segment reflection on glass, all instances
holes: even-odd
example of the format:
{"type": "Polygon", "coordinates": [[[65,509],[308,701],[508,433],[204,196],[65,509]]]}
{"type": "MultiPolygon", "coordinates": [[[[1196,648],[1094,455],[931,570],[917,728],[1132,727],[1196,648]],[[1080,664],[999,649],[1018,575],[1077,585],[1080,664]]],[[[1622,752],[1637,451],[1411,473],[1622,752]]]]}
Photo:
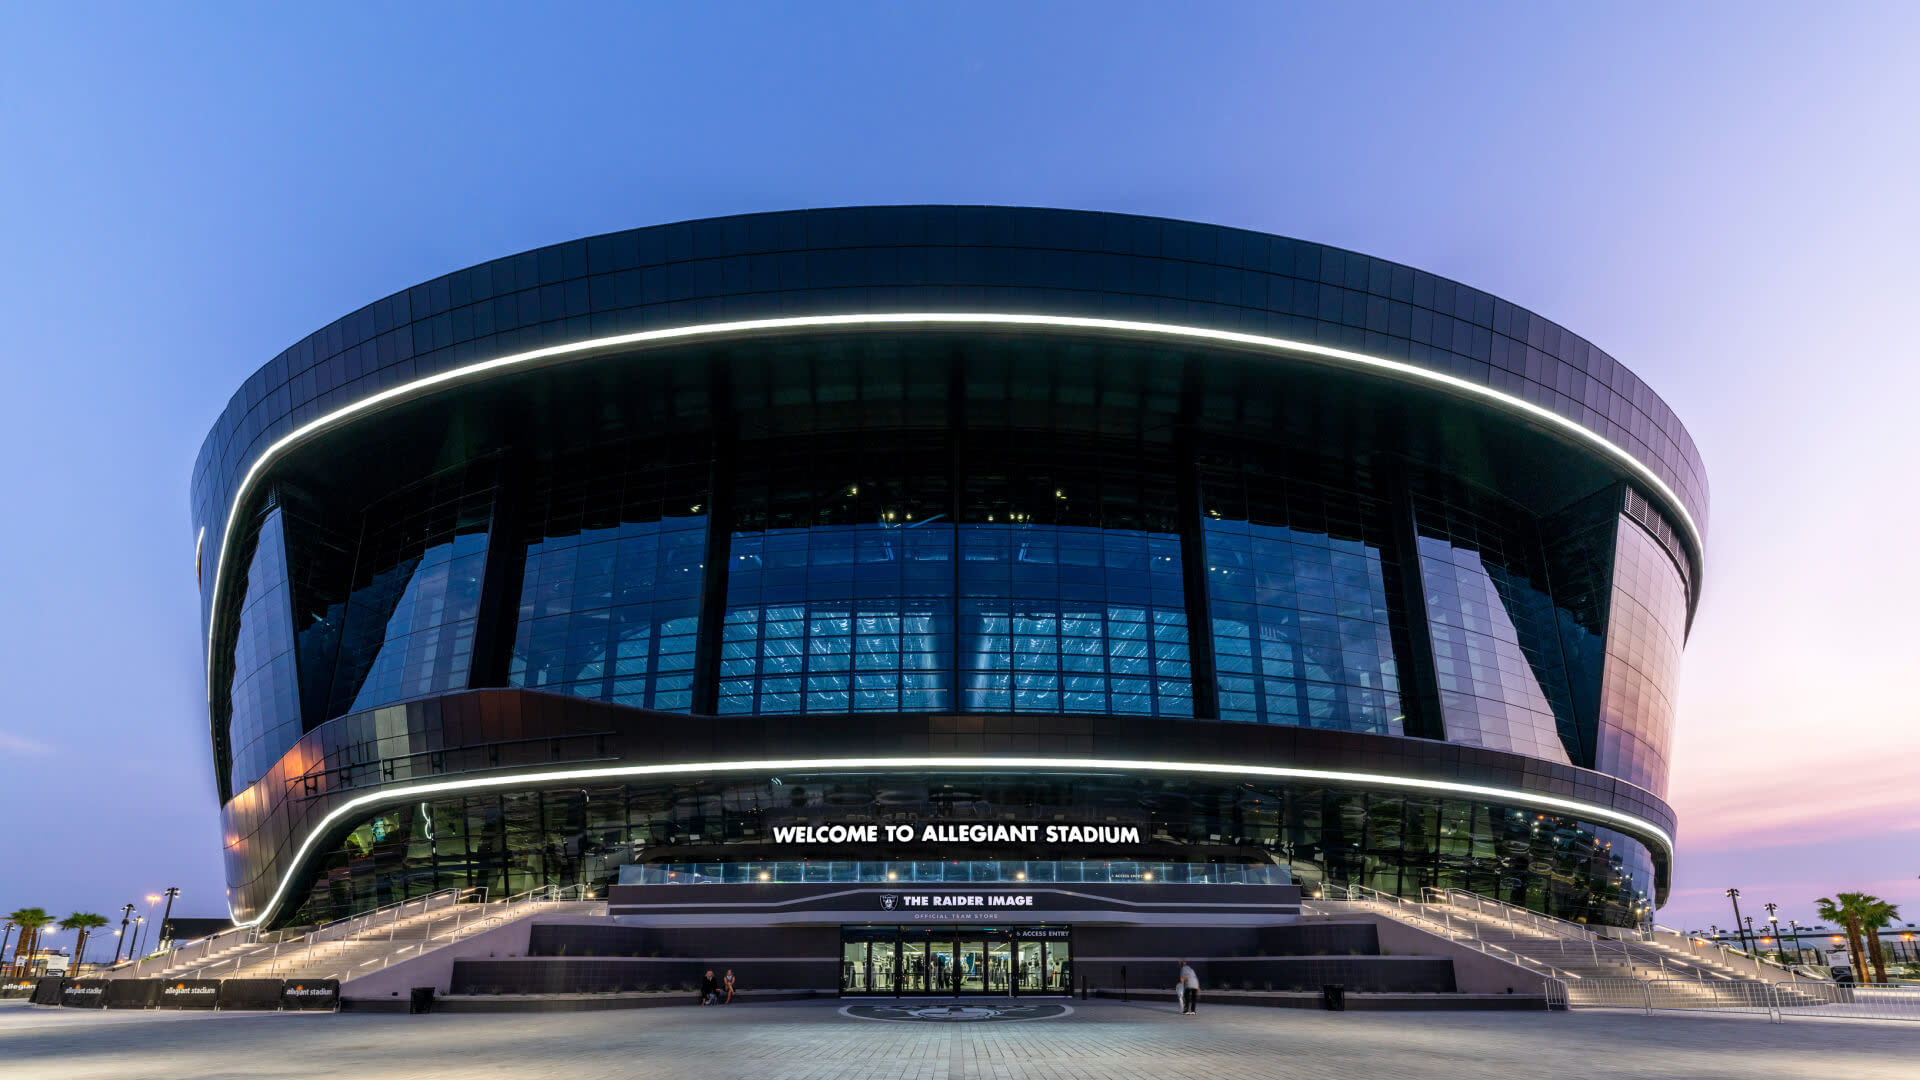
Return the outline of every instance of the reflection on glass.
{"type": "Polygon", "coordinates": [[[1004,940],[990,940],[987,946],[987,988],[990,992],[1004,994],[1010,991],[1012,983],[1012,942],[1004,940]]]}
{"type": "Polygon", "coordinates": [[[910,993],[927,992],[930,988],[928,954],[928,945],[923,941],[910,941],[900,944],[900,967],[903,992],[910,993]]]}
{"type": "Polygon", "coordinates": [[[869,989],[875,993],[894,993],[896,985],[896,971],[895,944],[890,941],[875,941],[870,944],[869,957],[869,989]]]}
{"type": "Polygon", "coordinates": [[[843,942],[841,989],[843,993],[856,993],[866,991],[868,942],[843,942]]]}
{"type": "Polygon", "coordinates": [[[1255,464],[1228,461],[1208,470],[1203,480],[1207,574],[1221,719],[1383,734],[1403,734],[1399,668],[1394,649],[1392,624],[1404,620],[1388,507],[1383,501],[1269,473],[1255,464]]]}
{"type": "Polygon", "coordinates": [[[1418,563],[1447,740],[1564,763],[1572,762],[1561,736],[1562,716],[1569,729],[1577,727],[1556,616],[1547,590],[1537,532],[1473,513],[1435,499],[1418,498],[1415,507],[1418,533],[1418,563]]]}
{"type": "Polygon", "coordinates": [[[1072,968],[1070,942],[1063,939],[1046,941],[1046,972],[1043,989],[1051,993],[1067,993],[1072,991],[1072,968]]]}
{"type": "Polygon", "coordinates": [[[986,987],[986,970],[984,943],[976,939],[964,940],[959,943],[957,960],[958,972],[958,991],[963,992],[981,992],[986,987]]]}
{"type": "Polygon", "coordinates": [[[957,945],[951,940],[936,939],[928,943],[930,976],[930,988],[935,993],[953,993],[956,987],[955,953],[957,945]]]}
{"type": "Polygon", "coordinates": [[[1023,940],[1017,943],[1017,985],[1020,992],[1040,992],[1046,984],[1045,946],[1043,942],[1023,940]]]}

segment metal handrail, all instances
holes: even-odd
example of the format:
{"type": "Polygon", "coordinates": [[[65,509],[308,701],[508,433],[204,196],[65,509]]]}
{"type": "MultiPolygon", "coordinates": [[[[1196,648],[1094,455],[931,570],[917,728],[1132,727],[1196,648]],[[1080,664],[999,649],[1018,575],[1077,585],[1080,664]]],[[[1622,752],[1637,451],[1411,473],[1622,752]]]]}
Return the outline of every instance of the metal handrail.
{"type": "MultiPolygon", "coordinates": [[[[359,915],[332,920],[299,934],[279,936],[271,942],[258,942],[262,948],[271,943],[274,949],[269,957],[275,971],[278,967],[281,948],[289,942],[299,940],[302,954],[310,957],[316,947],[351,935],[383,919],[395,924],[406,915],[407,909],[418,907],[422,912],[440,906],[456,906],[475,899],[484,904],[487,891],[484,887],[446,888],[418,897],[385,905],[359,915]]],[[[249,952],[183,972],[177,977],[207,977],[217,973],[224,967],[231,973],[257,958],[260,948],[249,952]]]]}
{"type": "Polygon", "coordinates": [[[1450,913],[1443,909],[1437,913],[1426,911],[1424,907],[1397,895],[1359,885],[1339,885],[1327,883],[1321,887],[1326,899],[1385,906],[1404,922],[1423,925],[1421,929],[1434,928],[1429,931],[1495,959],[1553,978],[1578,980],[1584,977],[1480,939],[1477,925],[1463,919],[1463,927],[1455,927],[1450,913]],[[1335,891],[1344,895],[1334,897],[1335,891]]]}
{"type": "MultiPolygon", "coordinates": [[[[516,905],[537,902],[565,902],[569,893],[577,893],[577,900],[584,901],[591,899],[589,889],[585,885],[578,884],[570,886],[545,886],[516,895],[500,902],[500,908],[481,915],[470,925],[465,923],[464,913],[456,918],[454,927],[436,936],[443,940],[437,945],[431,943],[437,939],[430,926],[422,941],[404,949],[388,952],[381,961],[380,970],[384,969],[411,949],[416,957],[455,943],[463,936],[471,936],[482,929],[506,920],[516,905]]],[[[367,961],[362,967],[370,965],[374,961],[367,961]]]]}
{"type": "MultiPolygon", "coordinates": [[[[1623,943],[1595,934],[1590,930],[1577,924],[1540,913],[1524,907],[1462,889],[1429,887],[1422,890],[1423,899],[1437,897],[1433,902],[1443,905],[1471,906],[1476,913],[1485,917],[1498,917],[1510,926],[1521,925],[1535,932],[1586,946],[1592,961],[1596,966],[1600,966],[1603,947],[1609,959],[1624,962],[1631,973],[1644,964],[1639,962],[1623,943]],[[1486,909],[1491,904],[1495,915],[1489,916],[1486,909]]],[[[1653,965],[1665,972],[1664,958],[1656,957],[1653,965]]]]}
{"type": "Polygon", "coordinates": [[[234,927],[177,945],[175,948],[141,957],[134,957],[97,969],[91,977],[118,978],[123,973],[132,977],[142,977],[149,962],[161,969],[208,956],[214,952],[256,943],[263,934],[254,927],[234,927]],[[199,949],[199,956],[185,957],[181,954],[199,949]],[[234,939],[231,943],[217,944],[228,938],[234,939]]]}
{"type": "Polygon", "coordinates": [[[1658,924],[1635,932],[1651,953],[1636,954],[1624,940],[1599,934],[1588,927],[1467,890],[1428,888],[1422,895],[1438,897],[1440,902],[1462,904],[1485,916],[1489,907],[1511,924],[1520,923],[1544,933],[1588,944],[1597,964],[1603,942],[1609,956],[1617,952],[1632,972],[1641,967],[1657,967],[1663,975],[1686,974],[1685,968],[1668,969],[1667,954],[1682,954],[1695,974],[1727,981],[1756,977],[1766,979],[1769,967],[1782,974],[1791,974],[1789,969],[1763,957],[1714,945],[1720,954],[1717,960],[1700,956],[1701,946],[1714,944],[1658,924]],[[1729,970],[1732,974],[1712,969],[1714,962],[1729,970]],[[1662,935],[1675,939],[1663,942],[1662,935]],[[1750,972],[1740,961],[1752,966],[1750,972]]]}
{"type": "Polygon", "coordinates": [[[1710,947],[1720,955],[1719,962],[1736,971],[1742,967],[1734,958],[1754,965],[1754,975],[1763,977],[1769,974],[1765,969],[1771,968],[1780,975],[1795,977],[1802,966],[1784,964],[1759,954],[1732,948],[1697,935],[1688,934],[1673,928],[1654,923],[1651,928],[1642,932],[1649,943],[1667,948],[1683,949],[1691,955],[1697,954],[1704,947],[1710,947]],[[1674,938],[1675,942],[1661,942],[1662,934],[1674,938]]]}
{"type": "MultiPolygon", "coordinates": [[[[352,937],[384,920],[390,941],[402,919],[410,917],[406,909],[418,906],[416,915],[434,910],[437,906],[458,907],[465,900],[477,897],[476,903],[485,905],[487,890],[483,887],[467,887],[441,890],[416,898],[387,905],[353,917],[331,921],[307,934],[302,950],[296,954],[289,954],[286,963],[293,964],[297,955],[302,961],[311,960],[318,947],[352,937]],[[446,900],[444,905],[433,904],[434,900],[446,900]]],[[[266,973],[271,974],[282,969],[277,944],[266,973]]]]}

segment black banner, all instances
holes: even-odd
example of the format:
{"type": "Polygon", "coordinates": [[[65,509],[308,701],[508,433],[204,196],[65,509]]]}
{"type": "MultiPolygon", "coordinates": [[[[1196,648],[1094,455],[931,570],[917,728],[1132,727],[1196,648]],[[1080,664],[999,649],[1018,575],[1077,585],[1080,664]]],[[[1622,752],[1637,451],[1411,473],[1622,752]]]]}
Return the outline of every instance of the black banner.
{"type": "Polygon", "coordinates": [[[63,992],[67,982],[66,978],[59,976],[44,976],[36,980],[31,998],[31,1004],[55,1006],[63,1004],[63,992]]]}
{"type": "Polygon", "coordinates": [[[330,979],[310,979],[306,980],[287,980],[283,985],[280,998],[281,1008],[288,1010],[336,1010],[339,1003],[339,981],[330,979]]]}
{"type": "Polygon", "coordinates": [[[278,1010],[281,1006],[283,982],[278,979],[226,979],[219,984],[218,1007],[223,1010],[278,1010]]]}
{"type": "Polygon", "coordinates": [[[207,979],[162,980],[155,1005],[164,1009],[213,1009],[217,1007],[220,991],[220,981],[207,979]]]}
{"type": "Polygon", "coordinates": [[[68,1007],[89,1008],[102,1008],[105,1003],[109,981],[89,979],[69,982],[61,990],[61,1004],[68,1007]]]}
{"type": "Polygon", "coordinates": [[[111,1009],[145,1009],[153,1007],[162,981],[154,979],[118,979],[109,981],[106,995],[105,1006],[111,1009]]]}

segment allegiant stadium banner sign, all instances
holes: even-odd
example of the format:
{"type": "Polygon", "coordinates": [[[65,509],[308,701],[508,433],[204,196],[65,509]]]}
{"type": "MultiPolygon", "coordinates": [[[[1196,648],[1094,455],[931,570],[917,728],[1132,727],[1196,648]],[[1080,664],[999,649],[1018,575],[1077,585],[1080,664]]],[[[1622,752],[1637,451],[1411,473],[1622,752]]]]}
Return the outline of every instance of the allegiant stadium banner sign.
{"type": "Polygon", "coordinates": [[[847,845],[852,844],[1020,844],[1057,846],[1080,845],[1108,846],[1141,843],[1139,826],[982,823],[944,823],[940,824],[865,824],[776,826],[771,830],[775,844],[847,845]]]}

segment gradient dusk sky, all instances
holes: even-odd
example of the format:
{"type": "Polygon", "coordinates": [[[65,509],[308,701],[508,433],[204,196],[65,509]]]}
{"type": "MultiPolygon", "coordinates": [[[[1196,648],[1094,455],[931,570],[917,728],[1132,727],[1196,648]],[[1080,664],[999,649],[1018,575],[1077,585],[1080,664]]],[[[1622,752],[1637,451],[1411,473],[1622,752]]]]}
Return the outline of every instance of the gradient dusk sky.
{"type": "Polygon", "coordinates": [[[225,915],[187,509],[188,473],[205,432],[245,376],[297,338],[379,296],[483,259],[594,233],[709,215],[838,204],[948,202],[1047,205],[1164,215],[1280,233],[1395,259],[1486,289],[1559,321],[1623,360],[1668,400],[1698,440],[1713,488],[1705,596],[1686,654],[1671,796],[1682,818],[1676,888],[1659,921],[1688,928],[1728,922],[1724,888],[1808,921],[1813,898],[1846,888],[1880,893],[1920,922],[1920,733],[1916,733],[1916,415],[1920,370],[1920,4],[1058,5],[697,5],[596,11],[481,5],[0,4],[0,364],[6,396],[0,573],[0,905],[106,912],[171,884],[184,889],[177,913],[225,915]]]}

